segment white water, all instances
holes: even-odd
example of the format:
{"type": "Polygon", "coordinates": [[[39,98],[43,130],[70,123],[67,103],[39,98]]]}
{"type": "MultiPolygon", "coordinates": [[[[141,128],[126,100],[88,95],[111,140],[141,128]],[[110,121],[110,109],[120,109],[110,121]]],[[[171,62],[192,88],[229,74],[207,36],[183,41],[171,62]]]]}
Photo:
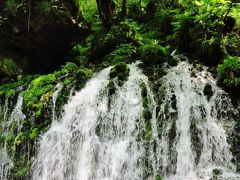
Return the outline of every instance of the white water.
{"type": "Polygon", "coordinates": [[[0,148],[0,180],[7,180],[6,174],[7,176],[8,169],[12,164],[12,162],[7,153],[3,148],[0,148]]]}
{"type": "Polygon", "coordinates": [[[23,106],[23,93],[20,93],[18,96],[16,105],[7,121],[5,124],[7,129],[8,129],[13,125],[11,124],[16,123],[18,130],[18,132],[21,128],[21,122],[27,117],[23,114],[22,110],[23,106]]]}
{"type": "MultiPolygon", "coordinates": [[[[7,136],[12,131],[11,127],[14,125],[12,124],[16,125],[18,131],[20,131],[21,127],[21,122],[25,119],[25,115],[22,113],[23,103],[23,95],[21,92],[18,96],[16,104],[10,115],[8,115],[9,107],[9,103],[7,98],[5,101],[5,103],[3,107],[0,112],[2,115],[0,116],[3,116],[3,121],[1,125],[0,126],[3,131],[4,129],[4,136],[7,136]]],[[[13,164],[11,159],[8,155],[3,141],[1,145],[0,143],[0,180],[7,180],[7,176],[10,168],[11,168],[13,164]]]]}
{"type": "Polygon", "coordinates": [[[53,103],[52,108],[52,121],[55,121],[56,119],[56,112],[55,114],[56,110],[55,112],[56,107],[56,103],[58,96],[61,91],[63,87],[64,86],[60,83],[58,83],[55,88],[55,90],[52,96],[52,105],[53,103]]]}
{"type": "Polygon", "coordinates": [[[87,83],[85,88],[70,98],[68,103],[64,108],[64,113],[59,122],[54,122],[48,132],[42,138],[37,157],[34,164],[32,180],[89,180],[134,180],[143,179],[143,171],[142,158],[144,154],[144,148],[141,142],[136,140],[142,120],[142,101],[140,83],[147,81],[146,77],[142,74],[135,65],[130,65],[130,74],[128,80],[120,87],[116,85],[116,92],[110,99],[108,89],[106,88],[109,82],[109,68],[102,71],[87,83]]]}
{"type": "Polygon", "coordinates": [[[163,124],[162,133],[158,152],[159,158],[159,163],[161,167],[161,172],[166,180],[208,180],[212,178],[214,169],[218,169],[223,172],[218,177],[219,179],[228,180],[236,180],[240,179],[240,175],[234,173],[235,169],[234,165],[231,163],[232,157],[229,144],[227,142],[227,137],[225,129],[229,129],[233,126],[231,117],[227,117],[233,110],[231,103],[224,92],[216,86],[216,83],[208,72],[204,70],[196,74],[196,77],[191,77],[191,72],[192,66],[185,62],[181,62],[177,67],[172,68],[168,74],[163,78],[163,82],[165,85],[165,94],[159,115],[163,124]],[[203,92],[206,83],[208,83],[212,86],[214,93],[209,102],[203,92]],[[191,125],[194,124],[197,131],[196,135],[197,139],[193,142],[192,138],[191,125]],[[169,134],[173,131],[177,132],[174,139],[169,139],[169,134]],[[197,153],[194,149],[194,144],[197,144],[199,152],[197,153]],[[170,103],[174,104],[174,99],[176,99],[176,107],[170,103]]]}

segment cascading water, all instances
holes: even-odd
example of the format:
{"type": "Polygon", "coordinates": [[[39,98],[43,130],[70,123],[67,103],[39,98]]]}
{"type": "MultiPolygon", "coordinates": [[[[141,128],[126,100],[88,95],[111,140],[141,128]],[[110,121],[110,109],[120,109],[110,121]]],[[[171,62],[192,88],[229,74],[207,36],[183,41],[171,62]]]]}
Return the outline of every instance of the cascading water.
{"type": "Polygon", "coordinates": [[[110,95],[108,88],[109,82],[109,74],[110,68],[104,70],[98,75],[88,82],[85,88],[70,98],[68,103],[64,108],[64,113],[58,123],[54,121],[48,132],[42,137],[38,154],[33,166],[32,180],[86,180],[90,179],[103,180],[112,180],[116,179],[121,180],[135,180],[144,178],[144,167],[142,161],[144,154],[144,148],[141,141],[136,140],[141,126],[143,109],[142,102],[142,91],[140,85],[144,81],[147,85],[147,79],[138,68],[136,64],[130,65],[130,74],[127,81],[120,87],[115,82],[115,93],[110,95]]]}
{"type": "Polygon", "coordinates": [[[7,153],[3,148],[0,148],[0,180],[6,180],[6,176],[9,168],[11,166],[12,162],[7,153]]]}
{"type": "Polygon", "coordinates": [[[63,87],[64,86],[60,83],[58,83],[55,88],[56,89],[52,96],[52,121],[55,121],[56,119],[56,115],[55,111],[56,107],[56,103],[58,96],[61,91],[63,87]]]}
{"type": "Polygon", "coordinates": [[[11,127],[12,123],[15,123],[17,126],[18,132],[21,128],[21,123],[25,118],[26,117],[23,113],[22,111],[23,105],[23,95],[21,92],[18,96],[16,105],[15,106],[15,107],[12,112],[9,118],[7,118],[5,125],[6,127],[3,129],[9,129],[11,127]]]}
{"type": "Polygon", "coordinates": [[[61,90],[62,86],[57,84],[53,99],[53,121],[50,129],[43,135],[33,167],[32,180],[39,180],[115,180],[131,180],[154,179],[160,175],[167,180],[207,180],[212,179],[235,180],[240,179],[240,175],[235,172],[235,167],[232,162],[233,158],[227,140],[227,136],[232,131],[234,124],[234,110],[229,99],[224,91],[217,87],[215,80],[205,69],[197,72],[188,62],[181,62],[178,66],[170,69],[168,74],[161,79],[161,87],[159,93],[159,106],[155,101],[146,77],[137,67],[137,64],[129,65],[130,71],[128,79],[119,87],[117,80],[109,80],[110,68],[105,69],[88,82],[85,88],[71,96],[64,108],[63,114],[59,120],[55,115],[55,108],[56,98],[61,90]],[[114,83],[114,93],[110,92],[109,84],[114,83]],[[147,92],[143,92],[143,83],[147,92]]]}
{"type": "MultiPolygon", "coordinates": [[[[9,114],[8,116],[9,106],[8,99],[6,99],[5,103],[1,111],[0,112],[3,117],[2,121],[3,121],[0,126],[4,131],[4,136],[7,136],[12,130],[11,128],[13,125],[17,127],[17,131],[20,131],[21,127],[21,122],[25,119],[25,115],[22,113],[23,103],[23,95],[21,92],[18,96],[16,104],[9,117],[9,114]]],[[[10,157],[8,155],[4,144],[3,141],[1,145],[0,143],[0,180],[7,180],[7,177],[9,170],[12,166],[12,161],[10,157]]]]}
{"type": "Polygon", "coordinates": [[[230,118],[233,111],[231,103],[224,91],[217,87],[215,82],[209,73],[205,70],[195,74],[190,70],[194,68],[186,62],[182,62],[176,67],[172,68],[168,74],[162,79],[163,89],[161,93],[162,100],[159,116],[158,126],[161,130],[161,138],[155,137],[160,143],[158,146],[158,165],[164,178],[168,180],[205,180],[214,179],[235,180],[240,179],[240,175],[235,174],[235,166],[231,163],[233,158],[231,153],[229,144],[227,142],[227,137],[225,129],[231,130],[234,121],[230,118]],[[210,95],[206,96],[206,86],[210,87],[210,95]]]}

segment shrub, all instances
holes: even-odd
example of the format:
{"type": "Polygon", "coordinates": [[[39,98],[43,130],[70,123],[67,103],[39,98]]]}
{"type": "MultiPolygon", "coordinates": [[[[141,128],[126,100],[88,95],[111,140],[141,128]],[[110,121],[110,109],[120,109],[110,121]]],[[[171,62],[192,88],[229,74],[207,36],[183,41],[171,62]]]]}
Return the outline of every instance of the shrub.
{"type": "Polygon", "coordinates": [[[223,80],[223,85],[228,86],[236,87],[240,87],[240,57],[235,57],[227,56],[224,60],[223,64],[218,65],[217,71],[219,75],[221,80],[223,80]]]}
{"type": "Polygon", "coordinates": [[[168,51],[170,47],[169,46],[163,47],[161,45],[157,44],[145,44],[139,48],[139,51],[140,57],[143,63],[150,64],[159,64],[163,62],[164,62],[164,57],[168,55],[168,51]]]}
{"type": "Polygon", "coordinates": [[[133,57],[136,53],[136,47],[129,44],[121,44],[121,45],[117,47],[114,51],[105,57],[105,61],[109,62],[112,65],[116,64],[120,62],[124,62],[129,63],[132,61],[133,57]]]}

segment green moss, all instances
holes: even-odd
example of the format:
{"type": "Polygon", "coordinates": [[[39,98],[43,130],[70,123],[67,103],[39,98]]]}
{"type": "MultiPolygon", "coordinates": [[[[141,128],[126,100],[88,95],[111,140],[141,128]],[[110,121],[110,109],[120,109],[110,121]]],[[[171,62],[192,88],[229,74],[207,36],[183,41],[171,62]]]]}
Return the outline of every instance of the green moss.
{"type": "Polygon", "coordinates": [[[10,133],[6,136],[5,141],[6,143],[9,148],[10,144],[12,144],[14,142],[14,138],[15,138],[13,133],[10,133]]]}
{"type": "Polygon", "coordinates": [[[64,86],[68,86],[69,85],[75,80],[74,77],[69,77],[71,78],[65,78],[62,83],[63,83],[64,86]]]}
{"type": "Polygon", "coordinates": [[[123,62],[120,62],[118,63],[114,66],[111,68],[110,72],[109,76],[110,74],[110,78],[116,78],[117,76],[118,80],[123,81],[125,81],[127,78],[129,74],[130,70],[127,64],[123,62]]]}
{"type": "Polygon", "coordinates": [[[8,76],[12,76],[17,75],[22,73],[22,71],[13,60],[12,58],[6,58],[2,60],[0,60],[0,73],[3,74],[7,75],[8,76]]]}
{"type": "Polygon", "coordinates": [[[81,78],[82,79],[88,79],[92,77],[93,73],[92,69],[86,68],[82,68],[84,69],[79,69],[77,72],[77,77],[81,78]]]}
{"type": "Polygon", "coordinates": [[[40,76],[32,81],[31,84],[31,86],[41,86],[39,87],[44,86],[48,84],[53,83],[56,81],[57,77],[53,74],[48,74],[50,75],[44,75],[40,76]]]}
{"type": "Polygon", "coordinates": [[[23,142],[24,138],[24,133],[22,132],[20,132],[15,139],[14,144],[15,145],[19,145],[23,142]]]}
{"type": "Polygon", "coordinates": [[[141,94],[143,98],[147,98],[147,88],[145,83],[143,81],[140,85],[140,87],[142,91],[142,92],[141,94]]]}
{"type": "Polygon", "coordinates": [[[22,178],[26,177],[29,171],[29,169],[24,167],[20,168],[22,169],[18,169],[18,170],[15,175],[17,176],[15,177],[22,178]]]}
{"type": "Polygon", "coordinates": [[[11,83],[5,84],[1,86],[0,87],[0,98],[1,96],[4,97],[9,97],[7,98],[13,97],[15,96],[18,88],[24,84],[24,80],[19,80],[21,81],[11,83]]]}
{"type": "Polygon", "coordinates": [[[104,58],[104,61],[108,62],[112,65],[114,65],[120,62],[131,63],[132,60],[134,55],[135,55],[137,50],[135,46],[133,46],[130,44],[122,44],[119,46],[112,52],[104,58]]]}
{"type": "Polygon", "coordinates": [[[28,109],[29,108],[34,107],[34,104],[36,104],[42,95],[50,91],[54,86],[50,84],[48,85],[47,85],[43,87],[34,86],[27,90],[23,93],[24,99],[24,101],[28,109]]]}
{"type": "Polygon", "coordinates": [[[34,128],[29,135],[29,137],[31,140],[35,140],[39,133],[39,128],[34,128]]]}
{"type": "Polygon", "coordinates": [[[40,103],[35,104],[31,107],[32,111],[33,109],[35,113],[35,117],[38,118],[42,116],[43,110],[43,105],[40,101],[40,103]]]}
{"type": "Polygon", "coordinates": [[[27,175],[28,175],[30,169],[29,165],[31,165],[26,161],[27,159],[27,155],[22,155],[24,156],[16,157],[14,160],[14,165],[10,171],[11,171],[13,178],[13,179],[20,180],[27,179],[27,175]]]}
{"type": "Polygon", "coordinates": [[[63,74],[65,74],[77,71],[78,70],[78,66],[76,64],[69,62],[64,66],[62,67],[61,72],[63,74]]]}
{"type": "Polygon", "coordinates": [[[166,58],[165,58],[168,54],[169,46],[163,47],[161,45],[154,43],[152,44],[146,44],[140,47],[138,51],[139,51],[140,57],[143,63],[150,65],[155,64],[160,64],[164,62],[166,58]]]}
{"type": "Polygon", "coordinates": [[[155,180],[163,180],[161,176],[159,175],[158,174],[155,178],[155,180]]]}
{"type": "Polygon", "coordinates": [[[110,96],[114,94],[116,90],[116,88],[115,84],[113,80],[109,81],[109,82],[107,86],[107,90],[108,88],[109,94],[110,96]]]}

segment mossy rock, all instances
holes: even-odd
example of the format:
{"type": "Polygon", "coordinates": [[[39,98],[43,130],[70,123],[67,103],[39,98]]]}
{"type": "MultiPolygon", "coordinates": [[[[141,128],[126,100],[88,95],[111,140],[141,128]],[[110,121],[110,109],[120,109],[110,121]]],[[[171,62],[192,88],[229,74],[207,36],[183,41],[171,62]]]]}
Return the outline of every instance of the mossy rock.
{"type": "Polygon", "coordinates": [[[22,71],[18,65],[14,62],[12,58],[5,58],[1,60],[0,61],[0,74],[4,75],[5,76],[15,76],[23,73],[22,72],[22,71]]]}
{"type": "Polygon", "coordinates": [[[116,90],[115,84],[113,80],[111,80],[108,84],[107,86],[109,93],[110,96],[114,94],[116,90]]]}
{"type": "Polygon", "coordinates": [[[123,81],[124,81],[128,78],[130,70],[127,64],[122,62],[117,63],[115,66],[114,66],[111,68],[110,73],[110,75],[109,73],[111,79],[116,78],[118,78],[118,80],[123,81]]]}
{"type": "Polygon", "coordinates": [[[143,63],[147,65],[160,64],[166,61],[166,58],[169,53],[169,51],[168,53],[170,47],[169,46],[163,47],[161,45],[157,44],[145,44],[138,49],[140,57],[143,63]]]}
{"type": "Polygon", "coordinates": [[[212,173],[213,171],[213,175],[222,175],[223,173],[221,169],[213,169],[212,173]]]}
{"type": "Polygon", "coordinates": [[[74,63],[70,62],[67,62],[65,66],[62,67],[61,72],[63,74],[65,74],[73,72],[78,70],[78,66],[74,63]]]}
{"type": "Polygon", "coordinates": [[[155,178],[155,180],[163,180],[161,176],[159,175],[158,174],[155,178]]]}

